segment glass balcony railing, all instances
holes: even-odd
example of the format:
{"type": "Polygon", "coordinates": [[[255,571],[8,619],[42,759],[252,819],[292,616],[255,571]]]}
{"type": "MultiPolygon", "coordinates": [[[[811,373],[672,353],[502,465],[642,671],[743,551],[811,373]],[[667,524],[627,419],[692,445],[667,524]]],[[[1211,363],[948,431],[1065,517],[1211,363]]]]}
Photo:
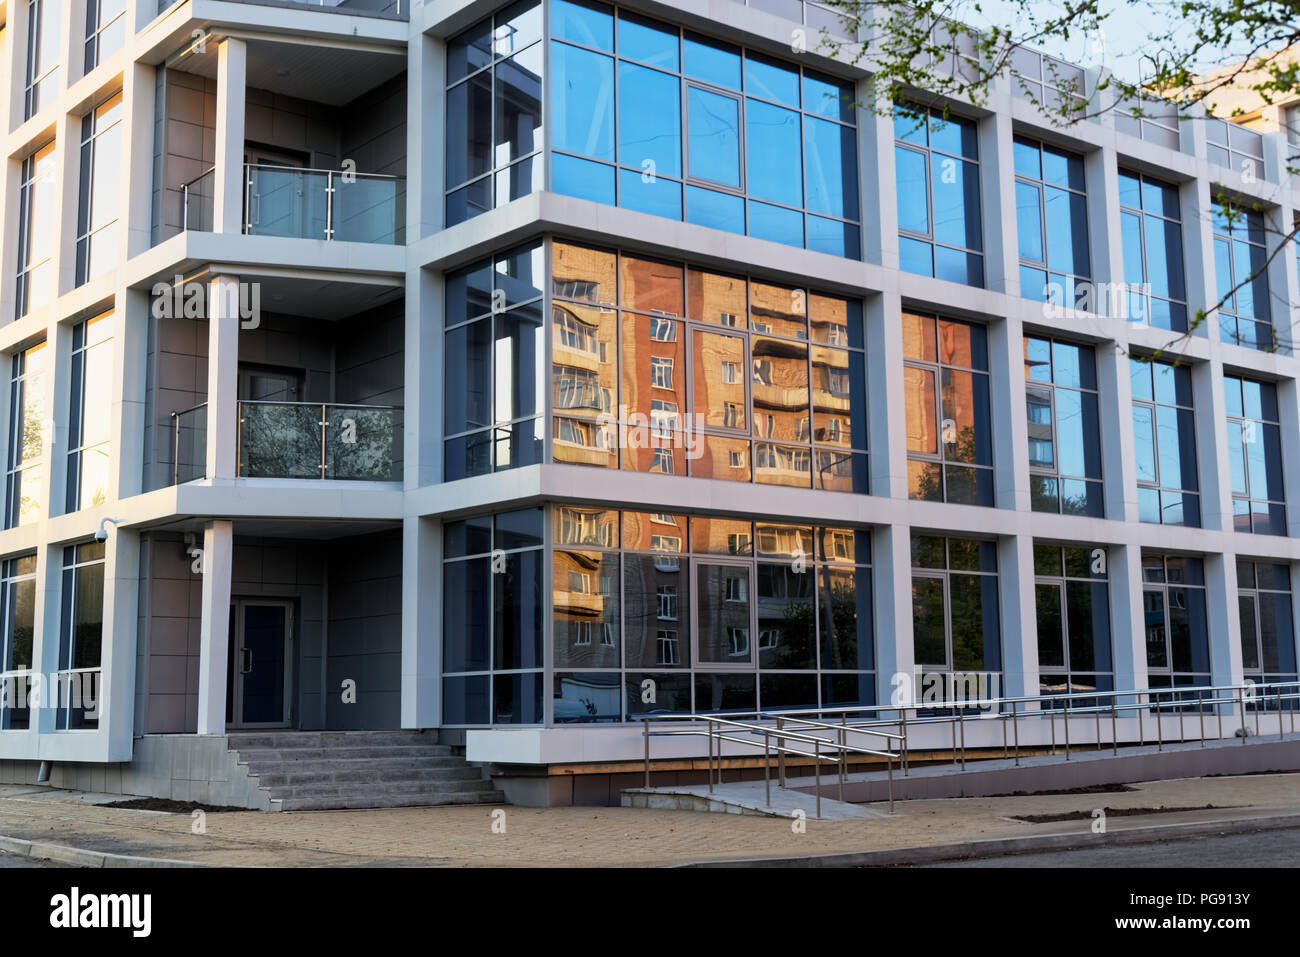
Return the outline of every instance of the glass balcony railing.
{"type": "MultiPolygon", "coordinates": [[[[365,405],[242,401],[238,403],[238,475],[242,477],[352,480],[357,481],[402,481],[403,411],[400,407],[365,405]]],[[[207,404],[172,414],[174,463],[173,482],[179,485],[206,476],[207,404]]]]}
{"type": "Polygon", "coordinates": [[[243,477],[260,477],[378,481],[400,481],[402,477],[402,411],[399,407],[245,401],[239,403],[238,474],[243,477]]]}
{"type": "MultiPolygon", "coordinates": [[[[246,163],[242,230],[244,234],[400,245],[405,241],[405,181],[404,177],[246,163]]],[[[183,229],[210,232],[214,229],[215,168],[182,187],[183,229]]]]}
{"type": "MultiPolygon", "coordinates": [[[[235,2],[250,3],[255,5],[289,7],[310,7],[331,12],[346,14],[374,16],[389,19],[408,19],[410,6],[413,0],[235,0],[235,2]]],[[[158,13],[161,14],[181,0],[158,0],[158,13]]]]}
{"type": "Polygon", "coordinates": [[[206,472],[207,420],[207,407],[205,403],[184,411],[172,413],[173,427],[173,442],[174,484],[178,485],[204,477],[206,472]]]}

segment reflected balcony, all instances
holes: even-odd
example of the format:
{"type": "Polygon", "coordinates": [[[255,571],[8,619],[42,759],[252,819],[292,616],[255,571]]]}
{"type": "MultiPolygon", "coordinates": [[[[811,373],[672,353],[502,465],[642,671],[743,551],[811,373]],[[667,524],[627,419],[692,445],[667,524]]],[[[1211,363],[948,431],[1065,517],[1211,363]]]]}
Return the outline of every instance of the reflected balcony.
{"type": "MultiPolygon", "coordinates": [[[[245,164],[242,228],[243,234],[364,243],[399,244],[405,243],[405,177],[258,164],[245,164]]],[[[213,231],[216,168],[212,168],[182,187],[182,226],[184,230],[213,231]]]]}

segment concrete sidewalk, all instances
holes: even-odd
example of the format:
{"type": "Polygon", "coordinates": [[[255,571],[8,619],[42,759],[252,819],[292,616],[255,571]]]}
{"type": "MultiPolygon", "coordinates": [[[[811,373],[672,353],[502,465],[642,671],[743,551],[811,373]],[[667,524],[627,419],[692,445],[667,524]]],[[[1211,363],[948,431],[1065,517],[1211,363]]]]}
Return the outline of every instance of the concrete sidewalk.
{"type": "Polygon", "coordinates": [[[204,815],[205,834],[193,834],[191,815],[101,807],[96,804],[121,797],[20,786],[0,786],[0,838],[0,849],[93,866],[131,866],[133,858],[214,866],[665,866],[738,860],[779,860],[915,850],[909,853],[832,859],[824,863],[893,863],[934,858],[938,846],[983,842],[1005,854],[1008,840],[1041,836],[1045,845],[1123,839],[1120,833],[1159,826],[1166,839],[1179,836],[1177,826],[1227,822],[1227,827],[1264,827],[1300,823],[1300,773],[1146,782],[1127,792],[897,802],[895,815],[843,821],[805,821],[806,833],[795,833],[790,819],[680,811],[616,808],[453,807],[287,813],[215,812],[204,815]],[[1107,818],[1105,837],[1092,834],[1091,811],[1100,808],[1193,807],[1201,810],[1107,818]],[[1068,811],[1086,812],[1088,819],[1032,824],[1017,820],[1017,815],[1057,814],[1068,811]],[[47,849],[74,848],[80,855],[47,849]]]}

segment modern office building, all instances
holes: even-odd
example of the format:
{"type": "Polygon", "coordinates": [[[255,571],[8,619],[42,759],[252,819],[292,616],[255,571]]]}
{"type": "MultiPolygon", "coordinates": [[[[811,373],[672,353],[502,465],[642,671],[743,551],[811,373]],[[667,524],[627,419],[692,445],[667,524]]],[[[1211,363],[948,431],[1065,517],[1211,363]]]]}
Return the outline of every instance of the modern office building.
{"type": "MultiPolygon", "coordinates": [[[[812,1],[482,0],[12,0],[0,4],[0,118],[6,140],[0,280],[0,350],[9,366],[4,527],[0,532],[0,778],[265,807],[274,793],[238,756],[273,731],[429,732],[488,768],[511,801],[606,802],[640,765],[645,715],[883,705],[918,673],[979,673],[1003,696],[1296,679],[1295,575],[1300,571],[1300,364],[1290,351],[1298,263],[1269,227],[1290,222],[1299,196],[1285,172],[1285,135],[1114,107],[1095,93],[1096,116],[1058,129],[1025,97],[1072,75],[1093,92],[1099,76],[1023,50],[983,105],[927,103],[927,121],[876,112],[864,70],[818,51],[821,31],[842,32],[836,14],[812,1]]],[[[699,739],[663,740],[656,756],[699,754],[699,739]]]]}

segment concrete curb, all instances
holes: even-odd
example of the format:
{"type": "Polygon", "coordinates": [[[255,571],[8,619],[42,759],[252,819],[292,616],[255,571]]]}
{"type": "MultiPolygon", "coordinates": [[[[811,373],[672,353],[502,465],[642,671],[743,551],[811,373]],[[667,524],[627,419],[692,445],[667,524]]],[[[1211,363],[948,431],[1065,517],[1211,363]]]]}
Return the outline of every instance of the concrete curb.
{"type": "Polygon", "coordinates": [[[43,842],[35,842],[0,835],[0,851],[18,856],[51,861],[70,866],[99,868],[168,867],[206,867],[210,865],[183,860],[160,858],[151,858],[94,851],[43,842]]]}
{"type": "Polygon", "coordinates": [[[1179,840],[1203,836],[1300,827],[1300,813],[1262,817],[1134,827],[1097,834],[1088,831],[983,840],[963,843],[797,857],[737,859],[718,861],[699,861],[674,867],[710,868],[723,867],[881,867],[924,864],[945,861],[979,859],[1053,850],[1149,843],[1169,839],[1179,840]]]}

